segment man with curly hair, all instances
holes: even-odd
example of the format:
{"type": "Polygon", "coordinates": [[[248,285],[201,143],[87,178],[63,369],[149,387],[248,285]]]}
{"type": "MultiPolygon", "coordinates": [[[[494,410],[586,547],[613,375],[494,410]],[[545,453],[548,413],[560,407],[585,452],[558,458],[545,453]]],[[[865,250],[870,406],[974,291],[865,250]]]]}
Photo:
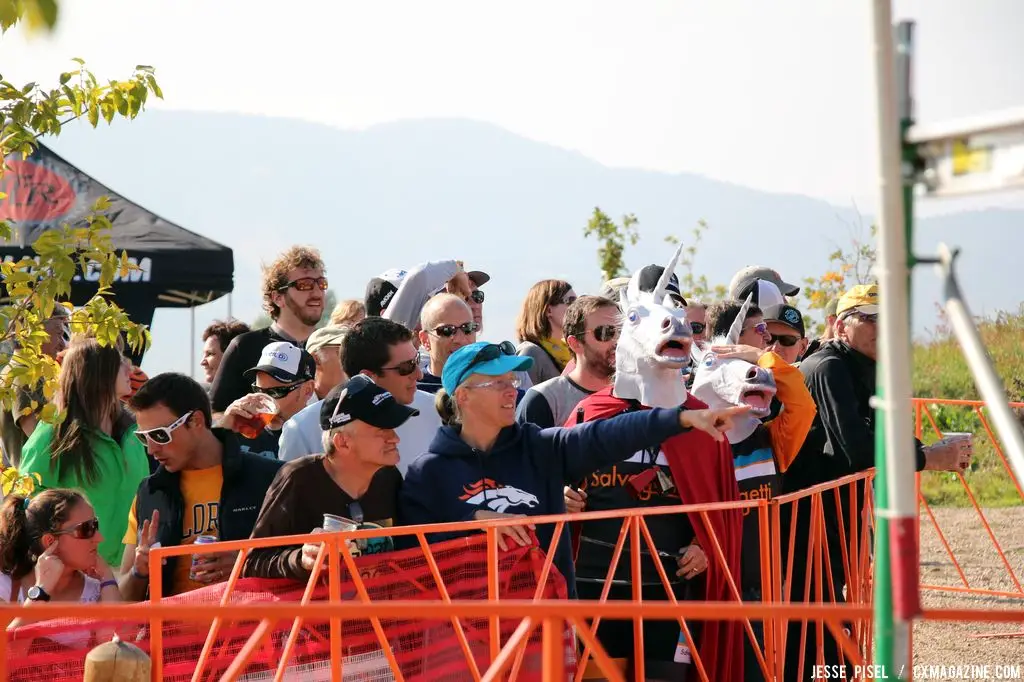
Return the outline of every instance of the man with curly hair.
{"type": "Polygon", "coordinates": [[[318,250],[309,247],[293,246],[279,256],[270,266],[264,267],[262,282],[263,306],[273,321],[269,327],[241,334],[233,339],[225,351],[211,387],[211,400],[214,413],[219,417],[232,402],[252,392],[244,373],[258,364],[263,350],[270,343],[283,341],[302,347],[323,316],[328,281],[324,275],[325,268],[318,250]]]}

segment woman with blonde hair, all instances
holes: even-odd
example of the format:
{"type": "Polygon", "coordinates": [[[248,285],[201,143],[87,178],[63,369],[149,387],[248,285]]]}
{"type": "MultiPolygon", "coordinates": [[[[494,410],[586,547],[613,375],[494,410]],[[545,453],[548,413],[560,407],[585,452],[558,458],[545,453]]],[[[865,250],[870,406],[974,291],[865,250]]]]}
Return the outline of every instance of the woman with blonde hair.
{"type": "Polygon", "coordinates": [[[61,424],[40,423],[23,448],[21,474],[38,474],[43,488],[72,488],[82,490],[95,506],[98,519],[104,530],[104,537],[99,546],[100,557],[110,566],[119,566],[123,551],[122,539],[127,528],[129,511],[139,484],[150,472],[145,446],[135,436],[136,427],[133,417],[123,406],[122,399],[131,394],[130,376],[132,367],[130,360],[122,355],[117,347],[101,345],[94,337],[75,337],[62,360],[55,402],[58,409],[66,413],[61,424]]]}
{"type": "Polygon", "coordinates": [[[532,286],[524,301],[516,323],[516,336],[519,343],[517,355],[532,357],[533,363],[528,372],[533,386],[560,375],[573,357],[564,338],[563,326],[566,309],[577,297],[570,283],[562,280],[549,279],[541,281],[532,286]]]}

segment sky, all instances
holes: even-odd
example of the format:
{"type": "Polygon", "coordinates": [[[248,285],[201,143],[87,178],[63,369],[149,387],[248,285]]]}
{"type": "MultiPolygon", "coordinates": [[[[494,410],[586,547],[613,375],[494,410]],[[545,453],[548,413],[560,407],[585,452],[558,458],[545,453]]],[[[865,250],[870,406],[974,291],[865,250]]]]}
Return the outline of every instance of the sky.
{"type": "MultiPolygon", "coordinates": [[[[695,173],[762,190],[810,195],[872,214],[878,213],[870,2],[806,0],[629,0],[521,0],[513,4],[470,0],[246,2],[62,0],[59,28],[53,35],[27,37],[18,29],[0,38],[0,62],[4,79],[49,84],[79,56],[101,77],[125,77],[136,63],[154,66],[166,98],[150,106],[182,110],[225,111],[302,118],[351,130],[384,122],[427,117],[459,117],[491,122],[525,137],[580,152],[608,166],[695,173]]],[[[895,0],[893,15],[918,22],[914,74],[918,121],[927,123],[1024,105],[1024,79],[1008,75],[1024,62],[1024,3],[1019,0],[895,0]]],[[[992,195],[966,201],[923,202],[920,215],[988,205],[1024,207],[1023,197],[992,195]]]]}

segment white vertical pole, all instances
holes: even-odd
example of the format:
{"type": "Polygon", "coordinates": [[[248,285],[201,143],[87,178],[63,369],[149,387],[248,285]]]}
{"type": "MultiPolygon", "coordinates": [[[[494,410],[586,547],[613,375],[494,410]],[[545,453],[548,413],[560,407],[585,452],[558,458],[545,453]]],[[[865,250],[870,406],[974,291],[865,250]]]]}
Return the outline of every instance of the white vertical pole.
{"type": "MultiPolygon", "coordinates": [[[[883,411],[885,456],[881,463],[888,494],[888,504],[877,509],[879,522],[889,525],[890,547],[891,561],[893,620],[892,660],[880,660],[890,678],[897,676],[903,665],[910,663],[909,629],[912,618],[919,613],[917,544],[915,519],[916,507],[914,440],[911,415],[911,352],[909,328],[909,258],[903,201],[902,150],[894,52],[894,38],[891,14],[891,0],[872,0],[879,184],[881,206],[878,244],[879,320],[878,355],[881,403],[878,407],[883,411]]],[[[883,581],[889,576],[878,576],[883,581]]]]}
{"type": "Polygon", "coordinates": [[[195,306],[193,305],[189,307],[190,313],[190,334],[189,338],[190,356],[190,377],[195,378],[195,347],[196,339],[195,316],[195,306]]]}

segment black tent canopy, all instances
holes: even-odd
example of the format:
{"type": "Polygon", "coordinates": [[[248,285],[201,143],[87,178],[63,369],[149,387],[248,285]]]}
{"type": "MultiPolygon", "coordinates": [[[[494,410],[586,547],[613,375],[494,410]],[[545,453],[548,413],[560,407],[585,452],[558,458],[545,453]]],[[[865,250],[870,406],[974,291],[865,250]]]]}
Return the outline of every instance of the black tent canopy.
{"type": "MultiPolygon", "coordinates": [[[[9,169],[0,181],[0,191],[8,195],[0,200],[0,218],[8,220],[14,229],[12,240],[0,244],[0,259],[8,261],[35,256],[30,246],[46,230],[82,223],[99,197],[107,197],[111,203],[104,213],[112,223],[112,242],[117,251],[126,250],[132,262],[140,267],[123,278],[118,277],[112,287],[115,302],[129,313],[134,322],[151,325],[155,308],[192,307],[207,303],[231,292],[233,288],[233,253],[230,248],[170,222],[123,197],[80,170],[41,144],[30,157],[23,159],[17,153],[5,159],[9,169]]],[[[99,272],[77,274],[72,285],[71,303],[83,305],[98,291],[99,272]]]]}

